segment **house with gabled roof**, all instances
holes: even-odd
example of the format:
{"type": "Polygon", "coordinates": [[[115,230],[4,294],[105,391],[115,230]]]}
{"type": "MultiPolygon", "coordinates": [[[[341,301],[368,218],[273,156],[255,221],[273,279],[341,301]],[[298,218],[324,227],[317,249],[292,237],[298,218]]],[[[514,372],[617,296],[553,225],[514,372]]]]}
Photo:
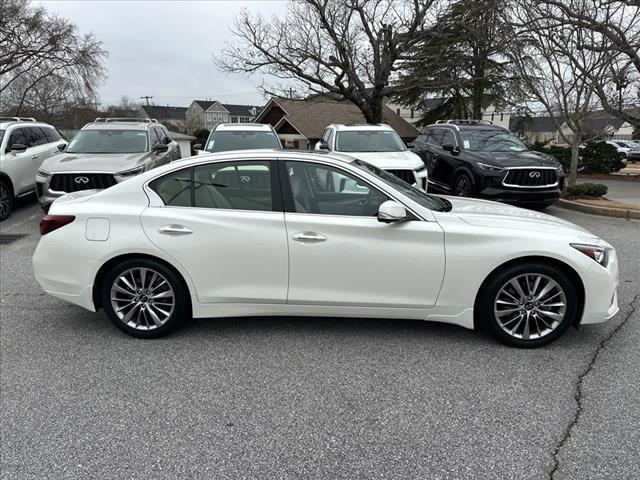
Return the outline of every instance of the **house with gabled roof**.
{"type": "MultiPolygon", "coordinates": [[[[276,97],[272,97],[255,118],[254,122],[271,124],[277,132],[283,147],[289,146],[298,149],[313,149],[322,136],[326,127],[330,124],[361,124],[366,123],[364,116],[358,107],[348,101],[340,101],[329,97],[316,96],[305,99],[288,99],[276,97]]],[[[383,122],[389,124],[399,135],[406,142],[413,140],[418,134],[418,130],[388,107],[383,106],[383,122]]]]}
{"type": "Polygon", "coordinates": [[[187,109],[186,114],[186,122],[190,131],[201,129],[211,130],[220,123],[249,123],[255,118],[261,107],[253,105],[224,104],[215,100],[194,100],[187,109]]]}

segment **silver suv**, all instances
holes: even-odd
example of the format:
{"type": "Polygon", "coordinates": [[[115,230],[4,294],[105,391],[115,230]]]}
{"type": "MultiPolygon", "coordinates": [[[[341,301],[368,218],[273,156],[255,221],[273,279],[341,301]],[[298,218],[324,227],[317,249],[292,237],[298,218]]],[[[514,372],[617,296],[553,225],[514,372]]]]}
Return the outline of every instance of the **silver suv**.
{"type": "Polygon", "coordinates": [[[35,188],[35,172],[47,158],[59,152],[58,146],[64,147],[65,140],[54,127],[45,123],[36,122],[34,118],[16,117],[0,117],[0,221],[6,219],[12,211],[16,198],[30,194],[35,188]]]}
{"type": "Polygon", "coordinates": [[[85,125],[72,139],[63,151],[44,162],[36,174],[36,184],[38,197],[43,210],[47,212],[52,202],[58,197],[71,192],[93,189],[104,189],[137,174],[181,158],[179,146],[171,137],[166,127],[151,119],[125,118],[98,118],[92,123],[85,125]]]}

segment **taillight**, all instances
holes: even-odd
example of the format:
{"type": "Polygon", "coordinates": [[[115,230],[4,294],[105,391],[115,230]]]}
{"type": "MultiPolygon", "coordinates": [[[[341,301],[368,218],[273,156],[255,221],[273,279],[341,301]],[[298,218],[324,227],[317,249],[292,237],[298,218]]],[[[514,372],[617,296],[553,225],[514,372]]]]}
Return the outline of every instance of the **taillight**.
{"type": "Polygon", "coordinates": [[[76,217],[71,215],[47,215],[40,221],[40,234],[45,235],[74,221],[76,217]]]}

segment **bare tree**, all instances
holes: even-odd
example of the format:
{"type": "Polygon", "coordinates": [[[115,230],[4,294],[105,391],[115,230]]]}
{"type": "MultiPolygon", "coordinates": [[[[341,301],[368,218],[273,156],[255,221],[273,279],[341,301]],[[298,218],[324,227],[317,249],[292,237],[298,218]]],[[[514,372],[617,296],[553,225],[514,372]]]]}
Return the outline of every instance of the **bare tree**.
{"type": "Polygon", "coordinates": [[[429,25],[435,16],[436,0],[290,0],[286,17],[267,20],[259,15],[252,15],[244,9],[236,19],[233,31],[240,41],[227,44],[220,57],[216,59],[218,66],[229,72],[253,73],[260,72],[269,74],[284,82],[278,91],[291,95],[294,85],[310,93],[328,93],[341,96],[358,106],[369,123],[382,122],[383,99],[396,93],[397,89],[392,82],[400,63],[405,60],[416,45],[432,34],[429,25]]]}
{"type": "Polygon", "coordinates": [[[0,81],[0,93],[3,109],[20,115],[26,104],[32,103],[37,91],[45,92],[52,83],[66,90],[64,97],[89,98],[94,97],[96,88],[105,76],[104,61],[107,55],[100,42],[91,35],[80,35],[75,25],[67,20],[47,13],[43,7],[32,7],[28,0],[0,0],[0,81]]]}
{"type": "MultiPolygon", "coordinates": [[[[607,62],[607,67],[600,75],[583,68],[583,73],[589,77],[604,108],[607,112],[635,126],[640,126],[640,110],[631,108],[640,106],[640,2],[632,0],[544,0],[545,10],[548,16],[548,21],[553,24],[583,31],[582,42],[574,47],[601,54],[607,62]]],[[[574,66],[579,69],[585,67],[578,61],[574,66]]]]}
{"type": "Polygon", "coordinates": [[[600,104],[592,78],[603,78],[608,64],[607,52],[578,48],[587,41],[592,40],[590,31],[573,28],[569,25],[559,24],[552,19],[552,6],[540,2],[520,1],[511,18],[515,28],[515,36],[512,43],[514,63],[518,68],[533,101],[540,103],[553,119],[560,137],[571,147],[571,162],[568,182],[570,186],[575,184],[579,155],[579,147],[588,132],[587,119],[599,108],[600,104]]]}

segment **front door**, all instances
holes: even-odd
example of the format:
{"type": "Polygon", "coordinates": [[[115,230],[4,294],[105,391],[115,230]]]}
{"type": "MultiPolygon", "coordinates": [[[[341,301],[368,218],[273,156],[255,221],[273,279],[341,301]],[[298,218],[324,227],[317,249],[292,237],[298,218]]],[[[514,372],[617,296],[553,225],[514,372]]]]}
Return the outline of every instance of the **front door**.
{"type": "Polygon", "coordinates": [[[286,163],[281,172],[289,205],[285,218],[289,244],[290,272],[288,304],[338,305],[368,307],[409,308],[428,308],[435,304],[444,274],[445,259],[443,231],[436,222],[416,220],[393,224],[380,223],[376,215],[380,204],[388,199],[386,195],[349,172],[319,163],[295,161],[286,163]]]}
{"type": "Polygon", "coordinates": [[[259,161],[229,161],[201,165],[168,174],[149,185],[163,199],[164,207],[148,207],[142,214],[142,223],[145,233],[154,244],[181,264],[188,273],[194,285],[200,303],[285,303],[288,283],[288,250],[283,214],[280,210],[279,189],[272,188],[271,162],[259,161]]]}

